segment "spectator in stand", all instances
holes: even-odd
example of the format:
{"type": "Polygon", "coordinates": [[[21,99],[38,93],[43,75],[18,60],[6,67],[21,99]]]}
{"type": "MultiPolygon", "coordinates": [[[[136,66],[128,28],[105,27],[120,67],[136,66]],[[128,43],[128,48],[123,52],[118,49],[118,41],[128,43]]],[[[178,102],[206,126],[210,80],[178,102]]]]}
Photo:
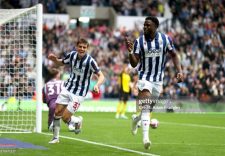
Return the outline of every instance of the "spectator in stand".
{"type": "MultiPolygon", "coordinates": [[[[174,74],[170,68],[174,68],[166,65],[164,89],[176,93],[175,99],[182,95],[186,95],[189,97],[196,97],[200,98],[203,93],[209,96],[216,96],[224,98],[225,92],[225,86],[224,84],[225,74],[225,8],[224,1],[211,1],[207,0],[203,3],[195,0],[187,1],[179,1],[169,0],[169,4],[172,14],[172,23],[173,29],[170,29],[167,33],[174,41],[177,52],[181,60],[185,77],[184,85],[180,86],[172,87],[174,82],[172,78],[174,74]],[[179,25],[179,21],[182,26],[177,29],[179,25]],[[213,77],[209,75],[214,75],[213,77]]],[[[60,58],[65,52],[70,51],[74,48],[74,44],[79,37],[83,37],[88,38],[90,45],[90,52],[91,56],[95,57],[106,78],[105,88],[103,93],[103,97],[112,98],[117,98],[119,93],[117,81],[117,77],[124,61],[127,56],[123,35],[127,33],[133,40],[140,35],[137,29],[126,31],[123,29],[113,29],[104,25],[96,26],[85,28],[78,27],[72,30],[68,30],[65,25],[57,25],[50,29],[45,27],[43,38],[43,53],[44,57],[54,50],[60,58]]],[[[81,2],[89,5],[104,6],[109,6],[109,4],[114,8],[118,15],[140,15],[144,16],[153,15],[163,16],[164,10],[164,1],[160,0],[148,1],[137,0],[133,1],[127,0],[124,1],[120,0],[92,0],[94,1],[87,0],[81,2]]],[[[39,2],[43,2],[45,12],[47,12],[47,5],[48,1],[42,1],[35,0],[21,1],[17,4],[10,4],[14,1],[1,0],[1,8],[10,8],[30,6],[37,4],[39,2]]],[[[14,61],[12,56],[6,57],[6,51],[13,48],[9,46],[5,47],[6,43],[2,43],[0,54],[0,65],[3,69],[4,66],[10,67],[14,61]]],[[[1,82],[1,86],[8,86],[5,90],[13,91],[13,86],[8,83],[10,80],[14,80],[16,74],[9,74],[9,70],[2,70],[1,72],[6,73],[6,77],[2,78],[1,82]],[[3,82],[7,82],[5,85],[3,82]]],[[[59,0],[60,3],[55,3],[55,13],[62,13],[66,9],[60,9],[61,3],[65,6],[65,1],[59,0]]],[[[82,0],[69,0],[67,4],[79,5],[82,0]]],[[[34,66],[30,60],[34,57],[24,58],[32,69],[34,66]]],[[[21,50],[17,55],[20,57],[26,56],[26,51],[21,50]]],[[[16,39],[12,37],[8,45],[16,39]]],[[[48,66],[45,60],[42,67],[48,66]]],[[[0,90],[2,96],[6,91],[0,90]]],[[[48,80],[45,74],[44,76],[45,80],[48,80]]],[[[32,73],[29,68],[27,72],[32,73]]]]}

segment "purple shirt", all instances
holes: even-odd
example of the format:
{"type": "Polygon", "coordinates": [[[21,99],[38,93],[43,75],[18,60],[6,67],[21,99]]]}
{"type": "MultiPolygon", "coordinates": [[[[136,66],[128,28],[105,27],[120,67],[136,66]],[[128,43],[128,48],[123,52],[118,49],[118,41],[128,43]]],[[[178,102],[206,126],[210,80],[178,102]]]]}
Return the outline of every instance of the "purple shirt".
{"type": "Polygon", "coordinates": [[[51,80],[44,85],[43,92],[43,102],[48,104],[49,106],[49,103],[53,100],[55,101],[57,98],[62,89],[64,82],[60,80],[56,80],[54,79],[52,80],[51,80]]]}

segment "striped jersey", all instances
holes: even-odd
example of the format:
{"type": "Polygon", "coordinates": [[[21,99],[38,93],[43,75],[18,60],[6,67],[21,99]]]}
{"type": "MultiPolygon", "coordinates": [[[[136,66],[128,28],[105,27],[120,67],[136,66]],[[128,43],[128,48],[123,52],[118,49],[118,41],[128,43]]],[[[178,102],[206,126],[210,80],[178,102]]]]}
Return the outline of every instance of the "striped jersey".
{"type": "Polygon", "coordinates": [[[64,85],[67,90],[72,93],[79,96],[86,96],[87,93],[89,89],[90,81],[93,72],[94,73],[98,73],[100,70],[95,60],[88,54],[87,54],[80,59],[79,60],[77,51],[72,51],[61,61],[65,64],[66,64],[70,65],[71,69],[71,73],[69,78],[65,83],[64,85]]]}
{"type": "Polygon", "coordinates": [[[133,53],[139,55],[140,60],[138,70],[139,80],[145,80],[153,82],[159,82],[163,81],[165,64],[166,62],[166,53],[172,51],[174,48],[174,46],[170,37],[169,37],[165,34],[158,32],[157,32],[154,39],[152,40],[146,40],[144,36],[145,35],[142,35],[138,38],[135,40],[134,45],[133,53]]]}

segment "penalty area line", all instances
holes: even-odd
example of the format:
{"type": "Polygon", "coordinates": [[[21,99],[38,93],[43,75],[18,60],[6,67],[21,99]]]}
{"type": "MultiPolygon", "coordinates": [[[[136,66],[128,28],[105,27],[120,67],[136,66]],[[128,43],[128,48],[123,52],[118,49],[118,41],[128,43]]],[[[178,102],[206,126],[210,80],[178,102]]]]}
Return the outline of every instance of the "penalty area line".
{"type": "MultiPolygon", "coordinates": [[[[112,148],[123,151],[134,153],[142,155],[151,156],[159,156],[161,155],[150,154],[152,153],[147,153],[139,151],[129,149],[116,146],[106,144],[92,141],[81,139],[71,137],[65,136],[60,136],[60,138],[62,138],[72,140],[78,141],[86,143],[100,146],[112,148]]],[[[40,133],[40,134],[52,136],[52,134],[48,133],[40,133]]]]}

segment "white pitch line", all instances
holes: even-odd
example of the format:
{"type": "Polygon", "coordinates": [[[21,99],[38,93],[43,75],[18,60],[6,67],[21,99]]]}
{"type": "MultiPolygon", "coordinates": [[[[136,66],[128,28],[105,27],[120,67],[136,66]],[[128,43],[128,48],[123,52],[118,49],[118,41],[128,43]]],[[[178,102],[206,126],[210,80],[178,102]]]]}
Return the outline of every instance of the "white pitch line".
{"type": "Polygon", "coordinates": [[[225,144],[206,144],[192,143],[154,143],[154,145],[158,145],[156,144],[161,145],[179,145],[192,146],[225,146],[225,144]]]}
{"type": "MultiPolygon", "coordinates": [[[[206,144],[192,143],[176,143],[170,142],[164,143],[166,142],[160,143],[159,142],[157,143],[154,142],[154,145],[178,145],[193,146],[225,146],[225,144],[206,144]]],[[[122,145],[139,145],[142,143],[115,143],[113,144],[122,145]]]]}
{"type": "MultiPolygon", "coordinates": [[[[78,141],[90,144],[94,144],[95,145],[107,147],[112,148],[123,151],[134,153],[142,155],[151,156],[159,156],[161,155],[157,155],[143,152],[133,150],[129,149],[116,146],[106,144],[102,143],[100,143],[92,141],[82,139],[74,138],[66,136],[60,136],[60,138],[64,138],[66,139],[78,141]]],[[[46,133],[39,133],[42,134],[52,136],[52,134],[46,133]]]]}
{"type": "Polygon", "coordinates": [[[184,124],[180,123],[166,122],[159,122],[163,124],[174,125],[179,125],[184,126],[197,127],[206,128],[221,129],[225,130],[225,127],[214,126],[206,125],[192,124],[184,124]]]}

